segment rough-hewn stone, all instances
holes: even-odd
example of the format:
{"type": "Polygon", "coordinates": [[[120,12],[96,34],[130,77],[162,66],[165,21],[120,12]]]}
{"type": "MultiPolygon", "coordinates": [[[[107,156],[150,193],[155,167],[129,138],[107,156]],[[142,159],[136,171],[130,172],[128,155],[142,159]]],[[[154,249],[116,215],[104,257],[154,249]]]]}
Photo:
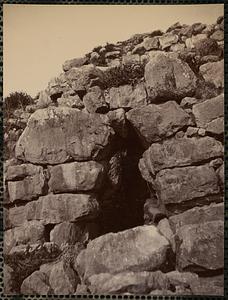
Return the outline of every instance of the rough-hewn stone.
{"type": "Polygon", "coordinates": [[[177,266],[182,270],[186,268],[193,269],[191,270],[198,269],[204,270],[206,269],[210,270],[214,270],[223,268],[224,264],[224,221],[212,221],[198,224],[182,226],[177,232],[179,246],[177,258],[177,266]]]}
{"type": "Polygon", "coordinates": [[[182,98],[188,96],[192,96],[196,89],[196,78],[193,72],[188,65],[184,62],[178,59],[172,58],[162,53],[158,53],[152,57],[145,67],[145,77],[147,90],[149,95],[150,99],[154,101],[161,98],[166,100],[170,100],[174,98],[182,98]]]}
{"type": "Polygon", "coordinates": [[[133,109],[127,113],[127,118],[133,126],[144,142],[150,144],[157,141],[161,140],[161,139],[172,135],[180,129],[187,125],[191,124],[190,116],[182,109],[180,107],[175,101],[169,101],[165,103],[160,105],[151,104],[144,107],[140,108],[133,109]]]}
{"type": "Polygon", "coordinates": [[[163,202],[167,204],[174,203],[179,203],[212,194],[215,194],[219,192],[218,180],[214,169],[206,165],[201,166],[193,166],[162,170],[157,174],[155,182],[155,188],[160,198],[163,202]]]}
{"type": "Polygon", "coordinates": [[[57,107],[44,110],[37,110],[31,117],[26,128],[17,142],[16,151],[16,156],[21,159],[35,163],[46,164],[57,164],[62,163],[68,160],[72,157],[76,160],[88,160],[92,158],[101,159],[105,154],[110,143],[110,141],[114,133],[113,129],[108,125],[108,120],[105,116],[97,114],[88,114],[71,108],[63,107],[57,107]]]}
{"type": "MultiPolygon", "coordinates": [[[[174,138],[166,140],[161,143],[153,143],[148,150],[143,153],[143,156],[139,163],[142,166],[145,166],[151,174],[155,175],[159,171],[163,169],[181,166],[186,166],[217,157],[223,157],[223,145],[218,141],[210,137],[194,138],[174,138]]],[[[140,169],[142,174],[144,172],[144,168],[142,167],[140,169]]]]}
{"type": "Polygon", "coordinates": [[[95,87],[90,88],[88,92],[83,98],[83,102],[88,112],[93,113],[104,113],[108,111],[109,110],[108,105],[105,100],[105,98],[103,92],[98,86],[93,86],[95,87]]]}
{"type": "Polygon", "coordinates": [[[86,64],[88,61],[89,60],[85,57],[80,57],[82,58],[76,58],[65,61],[62,67],[64,69],[62,70],[66,72],[68,71],[72,68],[77,67],[81,67],[81,66],[86,64]]]}
{"type": "Polygon", "coordinates": [[[197,126],[205,129],[206,131],[217,134],[220,134],[224,132],[224,117],[223,119],[224,113],[224,94],[222,94],[214,98],[209,99],[201,103],[200,103],[194,105],[192,110],[195,117],[196,122],[197,126]]]}
{"type": "Polygon", "coordinates": [[[57,224],[65,221],[74,222],[84,219],[89,219],[97,216],[98,211],[99,207],[98,203],[93,195],[83,194],[57,194],[55,195],[51,194],[49,195],[41,197],[36,201],[29,202],[26,206],[27,216],[27,220],[41,220],[45,224],[57,224]]]}
{"type": "Polygon", "coordinates": [[[4,235],[4,253],[9,253],[12,248],[19,244],[23,244],[30,243],[40,242],[44,241],[44,231],[45,229],[43,223],[38,221],[28,221],[30,222],[25,222],[22,226],[7,230],[4,235]]]}
{"type": "Polygon", "coordinates": [[[224,60],[220,60],[222,61],[215,62],[211,62],[204,64],[201,66],[200,67],[200,72],[206,82],[214,84],[216,88],[224,88],[224,60]]]}
{"type": "Polygon", "coordinates": [[[36,271],[33,273],[23,281],[21,288],[21,293],[27,295],[51,295],[53,291],[52,290],[48,282],[48,278],[47,275],[39,271],[36,271]]]}
{"type": "Polygon", "coordinates": [[[142,106],[147,104],[147,95],[144,83],[139,83],[134,87],[130,85],[126,85],[118,87],[114,87],[110,89],[106,100],[110,103],[110,108],[114,109],[119,108],[133,108],[142,106]]]}
{"type": "Polygon", "coordinates": [[[148,226],[143,226],[134,228],[118,233],[109,233],[93,240],[88,245],[86,250],[80,253],[76,261],[77,269],[80,275],[84,278],[88,278],[93,275],[106,272],[115,273],[125,271],[150,271],[158,268],[165,262],[167,250],[170,246],[166,238],[159,234],[155,226],[152,225],[148,226]]]}
{"type": "Polygon", "coordinates": [[[49,184],[50,190],[56,193],[66,192],[83,191],[88,191],[100,188],[101,184],[103,183],[105,171],[105,167],[101,164],[97,162],[93,161],[86,162],[75,162],[64,164],[54,166],[50,168],[50,177],[49,184]]]}

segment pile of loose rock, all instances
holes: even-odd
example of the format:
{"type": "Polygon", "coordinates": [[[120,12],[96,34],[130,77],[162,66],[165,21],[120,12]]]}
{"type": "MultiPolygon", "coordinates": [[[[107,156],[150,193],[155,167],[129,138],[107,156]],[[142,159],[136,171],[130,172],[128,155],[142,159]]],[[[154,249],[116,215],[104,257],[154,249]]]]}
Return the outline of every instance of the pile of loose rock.
{"type": "Polygon", "coordinates": [[[5,293],[41,294],[81,294],[85,293],[106,294],[110,293],[168,295],[223,295],[223,229],[224,207],[223,199],[224,183],[223,141],[224,129],[224,62],[223,57],[224,35],[223,29],[224,19],[219,17],[216,24],[208,25],[197,23],[190,26],[176,23],[163,33],[159,30],[149,33],[136,35],[126,41],[98,47],[84,57],[66,61],[63,65],[63,73],[49,82],[46,90],[41,92],[35,104],[26,107],[27,125],[17,141],[14,157],[5,162],[4,232],[5,279],[5,293]]]}

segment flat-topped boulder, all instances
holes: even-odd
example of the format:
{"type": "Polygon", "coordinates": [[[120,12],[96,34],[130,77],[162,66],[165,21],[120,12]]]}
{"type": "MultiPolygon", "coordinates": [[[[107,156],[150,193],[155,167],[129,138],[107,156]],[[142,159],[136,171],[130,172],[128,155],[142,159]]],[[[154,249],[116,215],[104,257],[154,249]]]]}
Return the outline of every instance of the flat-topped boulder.
{"type": "Polygon", "coordinates": [[[125,271],[151,271],[157,269],[165,262],[167,251],[170,246],[168,240],[159,233],[155,226],[151,225],[149,226],[141,226],[120,232],[116,233],[109,233],[99,237],[89,242],[87,248],[80,253],[76,260],[75,264],[80,276],[86,279],[95,274],[98,274],[106,272],[111,273],[115,273],[125,271]]]}
{"type": "Polygon", "coordinates": [[[17,142],[16,149],[16,157],[23,160],[38,164],[59,164],[67,161],[71,158],[77,161],[81,161],[93,159],[99,160],[105,157],[109,149],[110,143],[114,134],[114,130],[109,125],[108,118],[103,115],[97,114],[90,114],[66,107],[49,107],[49,108],[36,111],[30,118],[27,126],[17,142]]]}

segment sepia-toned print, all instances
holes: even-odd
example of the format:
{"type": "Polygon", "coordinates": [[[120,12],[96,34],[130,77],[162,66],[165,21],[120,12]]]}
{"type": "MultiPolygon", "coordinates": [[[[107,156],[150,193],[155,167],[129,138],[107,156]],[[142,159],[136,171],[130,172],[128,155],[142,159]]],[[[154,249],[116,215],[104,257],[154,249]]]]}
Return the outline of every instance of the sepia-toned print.
{"type": "Polygon", "coordinates": [[[97,5],[10,5],[4,5],[4,236],[4,294],[41,295],[106,295],[110,294],[133,295],[223,295],[224,285],[224,30],[223,5],[97,5]]]}

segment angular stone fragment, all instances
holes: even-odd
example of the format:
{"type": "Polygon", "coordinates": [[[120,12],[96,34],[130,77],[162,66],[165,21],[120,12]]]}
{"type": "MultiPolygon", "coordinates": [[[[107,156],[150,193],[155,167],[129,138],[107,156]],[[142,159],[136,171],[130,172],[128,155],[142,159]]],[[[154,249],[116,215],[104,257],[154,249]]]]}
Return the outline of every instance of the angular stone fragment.
{"type": "Polygon", "coordinates": [[[71,87],[67,81],[67,79],[65,75],[65,73],[61,73],[58,77],[53,78],[49,81],[48,86],[45,91],[49,96],[53,102],[57,102],[55,101],[62,96],[62,94],[71,90],[71,87]]]}
{"type": "Polygon", "coordinates": [[[36,271],[33,273],[23,281],[21,288],[21,293],[25,295],[50,295],[52,294],[52,290],[49,284],[47,275],[39,271],[36,271]]]}
{"type": "Polygon", "coordinates": [[[93,113],[106,113],[109,109],[107,103],[106,103],[104,95],[102,91],[98,86],[91,87],[87,94],[83,97],[83,102],[88,112],[93,113]]]}
{"type": "Polygon", "coordinates": [[[220,57],[222,53],[222,51],[219,46],[217,42],[215,40],[208,38],[203,38],[195,42],[195,48],[196,54],[202,56],[211,55],[215,55],[220,57]]]}
{"type": "Polygon", "coordinates": [[[65,61],[62,67],[64,69],[62,70],[66,72],[68,71],[72,68],[77,67],[81,67],[81,66],[86,64],[88,62],[88,58],[84,57],[79,57],[81,58],[76,58],[65,61]]]}
{"type": "Polygon", "coordinates": [[[95,274],[98,274],[106,272],[111,273],[116,273],[124,271],[150,271],[158,268],[163,264],[166,259],[166,254],[169,247],[170,247],[168,241],[162,236],[158,232],[155,226],[152,225],[148,226],[142,226],[130,229],[122,232],[114,233],[109,233],[95,239],[89,243],[86,249],[80,253],[76,260],[76,268],[78,271],[80,276],[86,279],[95,274]]]}
{"type": "Polygon", "coordinates": [[[174,233],[172,230],[172,228],[170,226],[169,220],[167,218],[163,218],[163,219],[159,221],[157,228],[162,235],[166,237],[166,239],[170,242],[172,249],[172,250],[175,254],[176,250],[176,247],[174,233]]]}
{"type": "Polygon", "coordinates": [[[218,180],[214,169],[205,164],[201,166],[193,166],[162,170],[157,174],[155,182],[155,188],[159,196],[160,200],[167,204],[175,203],[179,203],[208,195],[215,194],[219,192],[218,180]]]}
{"type": "Polygon", "coordinates": [[[224,181],[225,179],[224,176],[225,178],[224,173],[224,162],[219,168],[216,173],[218,174],[220,184],[222,188],[224,188],[224,184],[225,182],[224,181]]]}
{"type": "Polygon", "coordinates": [[[26,167],[26,165],[18,165],[20,166],[10,167],[9,166],[8,173],[10,170],[11,174],[9,174],[11,178],[13,177],[12,173],[14,168],[16,169],[16,173],[14,179],[18,179],[21,174],[22,179],[25,175],[26,177],[24,179],[16,181],[8,181],[8,189],[10,202],[13,202],[18,200],[23,201],[28,201],[38,197],[38,196],[43,194],[43,192],[45,184],[45,177],[44,172],[42,167],[38,166],[34,166],[30,165],[26,167]]]}
{"type": "Polygon", "coordinates": [[[88,191],[100,188],[100,187],[103,182],[104,177],[105,169],[103,165],[97,162],[93,161],[89,161],[87,162],[75,162],[54,166],[50,168],[50,177],[49,184],[50,190],[56,193],[66,192],[83,191],[88,191]]]}
{"type": "Polygon", "coordinates": [[[128,131],[128,127],[126,118],[124,109],[122,108],[121,108],[108,112],[108,114],[107,115],[110,121],[110,124],[111,126],[117,134],[124,138],[127,136],[128,131]]]}
{"type": "Polygon", "coordinates": [[[108,150],[110,142],[114,133],[113,129],[109,126],[107,117],[99,114],[89,114],[66,107],[54,107],[41,110],[37,110],[31,117],[26,128],[18,140],[16,147],[16,156],[21,159],[35,163],[46,164],[57,164],[62,163],[72,158],[79,161],[86,160],[93,158],[98,160],[103,158],[108,150]]]}
{"type": "MultiPolygon", "coordinates": [[[[194,137],[192,138],[174,138],[165,140],[161,143],[153,143],[148,150],[144,152],[139,164],[147,168],[150,173],[154,175],[159,171],[163,169],[181,166],[185,166],[189,165],[217,157],[223,157],[223,145],[218,141],[211,137],[206,137],[198,138],[194,137]]],[[[140,167],[141,172],[144,172],[144,168],[140,167]]]]}
{"type": "Polygon", "coordinates": [[[97,85],[102,87],[103,81],[103,75],[102,71],[97,68],[93,65],[88,65],[82,66],[79,68],[72,68],[64,74],[68,83],[72,88],[74,90],[77,92],[84,92],[89,89],[89,87],[97,85]]]}
{"type": "Polygon", "coordinates": [[[203,77],[207,83],[208,82],[214,84],[216,88],[224,88],[224,60],[220,60],[222,61],[214,62],[210,62],[200,66],[200,72],[203,77]]]}
{"type": "Polygon", "coordinates": [[[145,68],[145,76],[146,84],[148,95],[152,101],[158,99],[171,100],[169,99],[182,98],[188,96],[192,96],[196,88],[196,77],[193,72],[187,64],[179,59],[173,58],[162,53],[153,54],[153,56],[147,64],[145,68]]]}
{"type": "Polygon", "coordinates": [[[84,104],[83,103],[78,95],[68,95],[70,96],[65,96],[57,99],[58,106],[74,108],[80,109],[80,110],[84,108],[84,104]]]}
{"type": "Polygon", "coordinates": [[[55,243],[56,244],[60,247],[64,244],[73,245],[77,243],[75,242],[85,242],[97,236],[98,232],[98,229],[95,223],[78,224],[72,223],[66,221],[62,223],[55,225],[54,229],[50,232],[50,241],[55,243]]]}
{"type": "Polygon", "coordinates": [[[144,39],[143,44],[143,45],[146,50],[146,51],[155,50],[159,49],[159,37],[148,37],[144,39]]]}
{"type": "Polygon", "coordinates": [[[204,269],[211,270],[222,269],[224,266],[224,221],[212,221],[198,224],[182,226],[177,232],[179,246],[177,258],[177,265],[179,269],[183,270],[186,268],[193,270],[206,270],[204,269]]]}
{"type": "Polygon", "coordinates": [[[25,222],[22,226],[11,229],[8,230],[4,232],[4,253],[9,253],[12,248],[19,244],[23,244],[30,243],[40,242],[44,241],[44,228],[45,230],[43,223],[38,221],[32,221],[28,222],[25,222]]]}
{"type": "Polygon", "coordinates": [[[183,226],[188,225],[194,224],[198,224],[219,220],[223,221],[224,219],[224,203],[220,203],[216,204],[212,203],[211,205],[200,207],[195,207],[184,212],[180,214],[174,215],[170,217],[169,218],[170,224],[174,231],[176,231],[183,226]]]}
{"type": "Polygon", "coordinates": [[[129,121],[132,124],[136,131],[144,142],[150,144],[154,142],[158,141],[165,137],[171,136],[180,129],[187,125],[191,124],[190,116],[182,109],[180,107],[175,101],[169,101],[165,103],[160,105],[151,104],[141,108],[132,109],[126,114],[129,121]]]}
{"type": "Polygon", "coordinates": [[[76,290],[77,284],[79,283],[79,279],[74,271],[71,267],[66,265],[63,261],[59,261],[52,267],[49,278],[49,283],[55,295],[66,295],[73,294],[76,290]]]}
{"type": "Polygon", "coordinates": [[[159,37],[159,41],[161,46],[162,51],[163,50],[169,47],[173,44],[176,44],[178,41],[178,36],[174,34],[170,33],[167,33],[159,37]]]}
{"type": "Polygon", "coordinates": [[[110,105],[110,108],[114,109],[119,108],[133,108],[142,106],[147,104],[147,96],[146,89],[144,83],[140,83],[133,87],[130,85],[126,85],[118,87],[113,87],[111,88],[107,97],[106,101],[108,101],[110,105]]]}
{"type": "Polygon", "coordinates": [[[198,35],[193,35],[193,36],[187,39],[186,39],[185,43],[187,48],[192,49],[196,47],[197,43],[198,43],[206,39],[207,37],[207,35],[205,34],[196,34],[198,35]]]}
{"type": "Polygon", "coordinates": [[[224,40],[224,31],[222,30],[217,30],[209,37],[212,39],[217,40],[215,41],[220,41],[224,40]]]}
{"type": "Polygon", "coordinates": [[[197,126],[202,128],[209,132],[217,134],[220,134],[224,132],[224,117],[223,119],[224,113],[224,94],[222,94],[214,98],[209,99],[201,103],[197,104],[194,105],[192,111],[194,115],[196,122],[197,126]]]}
{"type": "Polygon", "coordinates": [[[98,203],[93,195],[83,194],[63,194],[55,195],[51,194],[46,196],[41,197],[36,201],[29,202],[26,206],[27,216],[27,220],[42,220],[44,224],[57,224],[65,221],[74,222],[84,219],[90,219],[96,216],[99,208],[98,203]]]}

